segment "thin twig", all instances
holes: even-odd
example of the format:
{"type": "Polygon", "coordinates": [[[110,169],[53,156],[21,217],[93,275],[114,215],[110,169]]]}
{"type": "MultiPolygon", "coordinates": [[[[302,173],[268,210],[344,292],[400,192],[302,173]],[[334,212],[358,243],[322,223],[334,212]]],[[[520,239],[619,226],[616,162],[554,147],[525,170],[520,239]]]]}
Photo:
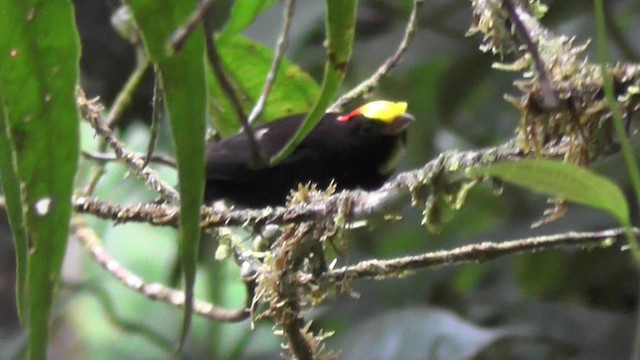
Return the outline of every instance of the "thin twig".
{"type": "Polygon", "coordinates": [[[286,0],[285,8],[283,16],[283,26],[278,39],[277,42],[275,54],[264,85],[261,93],[248,118],[248,123],[253,124],[260,116],[263,110],[271,90],[276,80],[281,61],[288,45],[288,39],[291,23],[295,9],[295,0],[286,0]]]}
{"type": "Polygon", "coordinates": [[[153,105],[152,114],[152,122],[150,132],[150,136],[144,163],[143,167],[147,166],[152,157],[162,121],[162,116],[164,112],[164,106],[163,95],[161,87],[161,78],[158,67],[154,67],[154,82],[153,97],[152,101],[153,105]]]}
{"type": "MultiPolygon", "coordinates": [[[[80,218],[74,218],[71,224],[71,230],[73,234],[92,256],[106,271],[117,279],[120,283],[129,288],[139,292],[148,298],[155,300],[159,300],[177,307],[183,307],[185,299],[184,292],[170,288],[158,283],[147,283],[140,277],[136,275],[124,267],[115,259],[111,255],[104,247],[95,232],[80,218]]],[[[200,300],[195,300],[193,308],[196,314],[215,320],[227,322],[239,322],[248,318],[250,314],[248,308],[244,308],[236,310],[228,310],[200,300]]],[[[253,298],[251,293],[247,296],[253,298]]]]}
{"type": "MultiPolygon", "coordinates": [[[[140,157],[146,162],[151,162],[160,164],[175,168],[177,167],[175,159],[165,154],[156,154],[148,158],[142,154],[136,154],[136,156],[140,157]]],[[[99,162],[106,162],[121,161],[118,157],[113,154],[96,152],[92,152],[83,150],[82,153],[83,157],[99,162]]]]}
{"type": "Polygon", "coordinates": [[[113,149],[116,156],[124,162],[132,171],[137,176],[145,182],[150,188],[159,193],[171,203],[179,203],[179,195],[176,190],[161,180],[157,173],[152,169],[147,167],[143,167],[144,160],[126,148],[112,133],[111,129],[107,127],[101,114],[101,105],[95,100],[87,100],[82,90],[78,88],[76,101],[83,118],[90,123],[98,135],[102,137],[113,149]]]}
{"type": "Polygon", "coordinates": [[[231,83],[227,77],[223,68],[223,65],[215,44],[215,39],[213,35],[213,28],[209,21],[206,17],[203,21],[203,27],[205,34],[206,54],[213,71],[223,90],[231,102],[234,109],[248,140],[251,153],[252,166],[260,167],[266,162],[256,138],[253,130],[249,124],[237,94],[234,89],[231,83]]]}
{"type": "MultiPolygon", "coordinates": [[[[135,92],[139,87],[150,64],[150,60],[143,48],[136,47],[136,58],[137,62],[135,68],[114,102],[105,121],[108,127],[112,129],[120,120],[122,116],[131,103],[135,92]]],[[[83,190],[83,195],[88,196],[93,193],[97,184],[104,173],[104,164],[96,164],[92,169],[90,177],[83,190]]],[[[101,138],[98,147],[99,152],[105,152],[106,148],[106,142],[101,138]]]]}
{"type": "Polygon", "coordinates": [[[137,64],[136,67],[121,91],[119,93],[110,110],[105,122],[110,129],[114,128],[122,118],[124,113],[132,103],[133,97],[136,91],[142,82],[150,64],[150,59],[143,48],[138,47],[136,51],[137,64]]]}
{"type": "Polygon", "coordinates": [[[333,112],[340,111],[344,105],[358,97],[366,94],[373,90],[378,84],[381,78],[387,74],[400,60],[406,51],[418,27],[418,17],[417,15],[419,7],[423,4],[424,0],[414,0],[413,5],[403,38],[394,54],[385,61],[376,71],[373,75],[348,92],[348,93],[342,96],[330,107],[328,111],[333,112]]]}
{"type": "Polygon", "coordinates": [[[555,109],[559,104],[559,99],[554,89],[548,74],[547,69],[539,53],[538,46],[531,37],[525,25],[518,14],[517,10],[512,3],[512,0],[503,0],[503,4],[515,29],[517,34],[523,42],[532,58],[539,77],[538,81],[542,90],[543,100],[542,105],[548,109],[555,109]]]}
{"type": "MultiPolygon", "coordinates": [[[[327,272],[320,277],[321,282],[338,283],[345,280],[356,279],[382,279],[406,275],[416,270],[424,270],[436,267],[482,262],[495,259],[503,256],[535,251],[563,246],[572,246],[576,247],[589,246],[605,246],[610,245],[611,239],[619,239],[625,235],[625,229],[621,228],[592,232],[575,232],[526,238],[498,243],[494,242],[485,242],[478,244],[473,244],[446,251],[444,250],[427,253],[415,256],[410,256],[381,261],[375,260],[364,261],[355,265],[347,266],[327,272]]],[[[635,228],[631,229],[637,237],[640,233],[640,229],[635,228]]]]}
{"type": "Polygon", "coordinates": [[[175,30],[171,37],[171,45],[174,51],[176,52],[180,51],[183,46],[190,35],[201,21],[214,1],[215,0],[205,0],[200,2],[198,6],[190,16],[187,22],[184,26],[179,28],[175,30]]]}

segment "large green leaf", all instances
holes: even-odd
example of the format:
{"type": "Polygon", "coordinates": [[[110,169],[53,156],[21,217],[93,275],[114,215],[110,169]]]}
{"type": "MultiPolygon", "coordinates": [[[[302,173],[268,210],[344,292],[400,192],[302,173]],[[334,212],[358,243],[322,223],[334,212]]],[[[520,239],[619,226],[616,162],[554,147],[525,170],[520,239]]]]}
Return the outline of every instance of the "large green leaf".
{"type": "Polygon", "coordinates": [[[8,218],[10,223],[14,240],[17,267],[16,272],[16,302],[20,319],[25,322],[26,303],[25,298],[28,251],[28,239],[24,222],[20,197],[20,189],[19,180],[13,159],[13,150],[9,141],[9,136],[6,118],[3,109],[2,103],[0,100],[0,179],[5,198],[8,218]]]}
{"type": "Polygon", "coordinates": [[[314,105],[312,111],[308,114],[303,123],[294,136],[280,153],[270,160],[274,164],[284,160],[300,143],[318,123],[328,107],[337,94],[343,81],[351,54],[355,31],[357,0],[326,0],[327,59],[325,65],[321,92],[314,105]]]}
{"type": "Polygon", "coordinates": [[[168,43],[173,31],[183,24],[197,5],[198,1],[144,0],[130,0],[134,17],[142,33],[143,38],[152,59],[159,66],[167,111],[169,116],[178,164],[178,172],[181,199],[180,204],[180,238],[179,247],[185,278],[185,311],[180,346],[184,343],[191,324],[198,245],[200,240],[200,211],[204,190],[204,139],[206,108],[204,73],[204,39],[203,32],[198,30],[191,34],[183,48],[177,53],[169,52],[168,43]]]}
{"type": "Polygon", "coordinates": [[[48,0],[0,1],[0,54],[0,85],[3,116],[1,169],[18,253],[18,282],[24,282],[24,260],[28,245],[26,283],[18,284],[18,297],[26,301],[26,324],[29,330],[29,357],[33,359],[45,359],[48,339],[49,319],[55,286],[59,280],[60,270],[66,248],[71,210],[70,200],[79,151],[78,119],[74,96],[79,70],[79,39],[76,31],[71,2],[67,0],[48,0]],[[21,297],[20,291],[25,291],[25,298],[21,297]]]}
{"type": "Polygon", "coordinates": [[[258,15],[271,7],[275,2],[275,0],[236,0],[230,14],[230,18],[222,32],[221,37],[233,36],[238,34],[252,24],[255,19],[258,15]]]}
{"type": "Polygon", "coordinates": [[[629,209],[624,195],[617,185],[605,178],[579,166],[548,160],[523,160],[517,162],[503,163],[470,169],[472,174],[480,174],[499,178],[504,181],[525,187],[534,191],[563,198],[569,201],[606,211],[612,215],[624,225],[629,224],[629,209]]]}
{"type": "MultiPolygon", "coordinates": [[[[246,113],[248,113],[259,97],[274,55],[272,50],[241,36],[235,36],[220,39],[217,44],[226,72],[241,100],[246,113]]],[[[283,58],[275,82],[268,99],[262,116],[267,122],[291,114],[308,112],[320,92],[320,88],[310,75],[304,72],[294,64],[283,58]]],[[[214,120],[217,130],[224,136],[235,134],[240,126],[239,122],[234,113],[232,105],[220,86],[216,76],[208,70],[207,79],[209,94],[209,110],[214,120]]]]}

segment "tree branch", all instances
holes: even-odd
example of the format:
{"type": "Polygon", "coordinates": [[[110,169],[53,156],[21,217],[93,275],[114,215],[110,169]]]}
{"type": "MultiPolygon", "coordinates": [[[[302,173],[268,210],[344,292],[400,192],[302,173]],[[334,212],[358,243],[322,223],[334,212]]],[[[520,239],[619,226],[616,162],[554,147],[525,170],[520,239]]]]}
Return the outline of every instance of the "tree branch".
{"type": "Polygon", "coordinates": [[[102,106],[95,100],[87,100],[82,90],[78,88],[76,101],[83,118],[90,123],[98,135],[102,137],[113,149],[116,156],[124,162],[132,171],[137,176],[150,186],[149,187],[158,192],[172,203],[179,203],[179,194],[170,186],[163,182],[154,170],[144,166],[144,160],[126,148],[112,133],[111,129],[107,127],[101,114],[102,106]]]}
{"type": "MultiPolygon", "coordinates": [[[[592,232],[571,232],[559,234],[526,238],[498,243],[494,242],[485,242],[478,244],[473,244],[450,250],[444,250],[427,253],[415,256],[410,256],[381,261],[377,260],[371,260],[329,271],[320,277],[319,281],[339,285],[342,281],[356,279],[374,279],[379,280],[393,277],[404,276],[416,270],[424,270],[437,267],[458,265],[468,263],[476,263],[495,259],[503,256],[536,251],[564,246],[582,247],[587,246],[608,246],[612,244],[612,240],[617,240],[625,236],[625,229],[621,228],[592,232]]],[[[640,229],[632,228],[633,232],[636,236],[640,235],[640,229]]]]}
{"type": "Polygon", "coordinates": [[[376,71],[373,75],[348,92],[348,93],[342,96],[329,108],[328,112],[338,112],[347,103],[358,97],[366,94],[373,90],[378,84],[381,78],[389,72],[400,60],[408,48],[410,42],[418,27],[418,17],[417,15],[419,7],[423,4],[424,0],[414,0],[410,16],[406,26],[404,35],[395,53],[384,62],[376,71]]]}
{"type": "Polygon", "coordinates": [[[243,130],[247,138],[251,152],[252,166],[261,167],[267,162],[257,141],[255,134],[248,121],[236,92],[224,71],[222,61],[216,48],[212,25],[209,20],[205,18],[203,22],[203,27],[205,34],[206,55],[215,75],[224,91],[231,102],[233,107],[240,122],[243,130]]]}
{"type": "Polygon", "coordinates": [[[283,26],[277,41],[276,49],[272,63],[268,73],[261,93],[249,116],[248,121],[249,124],[253,124],[259,117],[263,110],[272,87],[275,82],[280,64],[288,44],[288,39],[291,23],[295,8],[295,0],[286,0],[286,3],[283,18],[283,26]]]}
{"type": "MultiPolygon", "coordinates": [[[[112,129],[117,125],[125,111],[131,103],[135,92],[143,81],[144,76],[150,65],[150,60],[144,49],[137,45],[136,50],[136,67],[119,93],[116,99],[112,105],[106,120],[104,122],[108,128],[112,129]]],[[[104,164],[97,164],[93,167],[91,175],[82,193],[88,196],[92,194],[98,182],[104,173],[104,164]]],[[[106,149],[106,145],[104,139],[99,143],[99,151],[103,153],[106,149]]]]}
{"type": "MultiPolygon", "coordinates": [[[[96,261],[111,275],[119,281],[123,285],[144,295],[144,296],[153,300],[159,300],[169,304],[180,308],[184,307],[185,297],[184,292],[166,287],[158,283],[147,283],[141,278],[124,267],[115,259],[111,255],[102,245],[97,235],[84,221],[79,218],[74,218],[71,224],[71,232],[96,261]]],[[[218,307],[212,304],[196,299],[193,305],[194,312],[199,315],[215,320],[226,322],[239,322],[248,318],[250,314],[249,307],[253,298],[253,285],[248,285],[247,306],[241,309],[235,310],[230,310],[218,307]]]]}
{"type": "MultiPolygon", "coordinates": [[[[512,141],[497,147],[468,151],[452,151],[445,153],[425,164],[422,168],[401,173],[378,190],[368,192],[360,190],[345,191],[329,196],[323,196],[308,204],[286,207],[221,211],[211,207],[203,207],[201,227],[206,228],[229,226],[280,224],[290,224],[329,218],[346,209],[351,221],[366,219],[372,216],[392,212],[401,208],[414,196],[417,191],[426,186],[437,175],[443,173],[459,173],[472,166],[479,166],[506,161],[516,160],[524,156],[512,141]]],[[[88,213],[100,218],[113,220],[119,223],[126,222],[146,222],[153,225],[178,227],[179,207],[166,204],[147,204],[125,205],[115,204],[87,197],[79,197],[73,200],[74,209],[79,213],[88,213]]]]}
{"type": "Polygon", "coordinates": [[[214,0],[204,0],[199,3],[197,8],[193,12],[190,16],[187,22],[184,26],[179,28],[175,30],[171,37],[171,45],[174,51],[180,51],[186,42],[186,41],[191,34],[199,23],[200,23],[210,7],[213,4],[214,0]]]}

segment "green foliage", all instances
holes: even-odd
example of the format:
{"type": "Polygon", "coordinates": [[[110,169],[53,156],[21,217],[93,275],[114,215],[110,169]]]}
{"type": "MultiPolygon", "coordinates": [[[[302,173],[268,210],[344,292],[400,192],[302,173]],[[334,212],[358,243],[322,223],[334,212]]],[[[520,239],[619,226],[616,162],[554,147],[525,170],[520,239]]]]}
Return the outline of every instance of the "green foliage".
{"type": "MultiPolygon", "coordinates": [[[[603,75],[603,81],[605,97],[608,106],[611,110],[615,129],[620,142],[622,152],[625,162],[627,170],[630,176],[636,199],[636,203],[640,205],[640,168],[632,150],[622,118],[623,116],[618,106],[616,95],[614,91],[613,79],[609,76],[603,75]]],[[[608,74],[607,73],[607,40],[604,7],[604,2],[601,0],[594,0],[595,9],[598,53],[601,74],[608,74]]],[[[640,249],[637,244],[637,240],[629,228],[630,222],[622,222],[626,227],[628,242],[636,261],[638,267],[640,270],[640,249]]]]}
{"type": "Polygon", "coordinates": [[[191,324],[198,246],[200,239],[200,209],[204,192],[205,112],[204,61],[204,37],[202,32],[193,32],[180,52],[170,52],[167,47],[173,31],[182,25],[196,6],[197,2],[154,1],[134,0],[131,5],[134,17],[140,28],[141,33],[152,60],[158,65],[168,116],[169,116],[178,164],[178,173],[180,193],[180,236],[179,249],[185,281],[185,312],[180,347],[184,343],[191,324]]]}
{"type": "Polygon", "coordinates": [[[350,59],[355,31],[357,0],[326,0],[327,59],[325,65],[321,92],[316,101],[312,110],[307,116],[294,136],[280,153],[270,160],[272,164],[276,164],[285,159],[300,143],[317,124],[337,94],[344,78],[349,59],[350,59]]]}
{"type": "Polygon", "coordinates": [[[569,201],[588,206],[608,212],[624,225],[629,224],[629,211],[625,197],[619,187],[609,180],[582,167],[549,160],[524,160],[516,162],[503,163],[471,169],[470,173],[496,177],[502,180],[525,187],[533,191],[559,197],[569,201]]]}
{"type": "MultiPolygon", "coordinates": [[[[28,255],[28,238],[22,210],[20,185],[13,159],[13,150],[10,141],[5,115],[3,110],[2,101],[0,103],[0,178],[4,192],[7,206],[7,213],[13,234],[16,258],[16,302],[18,305],[17,311],[20,318],[25,321],[24,317],[27,303],[25,298],[28,255]]],[[[0,93],[0,100],[2,96],[0,93]]]]}
{"type": "Polygon", "coordinates": [[[251,25],[257,16],[271,7],[275,2],[275,0],[263,0],[259,1],[253,0],[236,0],[231,11],[230,18],[227,23],[221,34],[221,38],[234,36],[237,35],[251,25]]]}
{"type": "MultiPolygon", "coordinates": [[[[217,44],[226,72],[241,100],[246,114],[250,110],[260,95],[267,74],[274,56],[272,50],[242,36],[237,36],[220,38],[217,44]]],[[[267,122],[287,115],[308,112],[320,93],[320,88],[313,79],[296,65],[284,58],[277,73],[276,80],[268,98],[262,117],[267,122]]],[[[218,131],[225,137],[237,133],[240,124],[234,113],[232,105],[212,71],[207,71],[207,85],[209,93],[209,104],[208,108],[218,131]]]]}
{"type": "MultiPolygon", "coordinates": [[[[331,331],[336,318],[345,326],[333,336],[330,348],[341,352],[341,358],[370,358],[388,354],[388,358],[443,357],[452,359],[485,358],[488,349],[505,342],[512,352],[497,352],[504,358],[580,357],[596,347],[620,352],[619,334],[632,333],[634,322],[626,314],[635,308],[637,280],[632,266],[620,259],[619,247],[573,252],[562,250],[421,273],[389,282],[356,281],[343,284],[361,294],[360,300],[349,300],[313,313],[313,326],[331,331]],[[542,337],[524,336],[511,343],[505,325],[516,322],[541,333],[542,337]],[[424,308],[424,302],[442,307],[424,308]]],[[[23,320],[31,331],[31,358],[44,358],[51,301],[67,237],[71,183],[78,156],[77,120],[72,91],[77,80],[78,42],[68,1],[29,2],[3,1],[0,10],[0,174],[15,241],[18,270],[17,296],[23,320]],[[48,215],[38,217],[38,200],[51,200],[48,215]]],[[[140,224],[113,225],[107,221],[88,220],[116,259],[149,282],[166,282],[175,255],[182,259],[188,293],[229,308],[244,306],[244,289],[234,262],[213,263],[215,243],[198,242],[197,217],[202,191],[204,125],[207,112],[223,137],[236,133],[239,125],[229,101],[203,61],[202,28],[197,28],[181,51],[173,54],[168,45],[173,31],[184,24],[197,2],[132,0],[133,11],[153,61],[159,65],[178,159],[183,213],[179,244],[174,230],[140,224]],[[196,282],[196,250],[208,260],[200,259],[196,282]]],[[[409,99],[410,110],[419,120],[410,133],[410,167],[416,167],[445,149],[477,147],[499,143],[512,135],[514,110],[498,99],[502,93],[513,92],[508,75],[490,71],[491,58],[472,51],[448,51],[457,40],[451,38],[434,53],[430,36],[442,29],[442,24],[464,26],[449,19],[464,4],[430,8],[417,34],[424,42],[411,44],[409,60],[400,63],[391,81],[384,81],[374,98],[409,99]]],[[[167,357],[182,326],[183,341],[189,326],[190,313],[149,299],[123,286],[92,261],[83,269],[92,282],[74,290],[69,305],[63,307],[65,325],[71,325],[84,354],[96,358],[167,357]]],[[[443,231],[437,235],[425,234],[416,211],[405,209],[402,222],[374,224],[356,231],[344,231],[353,238],[337,266],[364,258],[387,258],[523,236],[532,218],[539,216],[538,197],[515,191],[496,198],[478,186],[460,211],[446,211],[443,231]]],[[[284,59],[260,121],[267,122],[287,114],[312,112],[300,133],[300,140],[339,91],[352,48],[356,1],[326,0],[327,58],[322,86],[291,61],[284,59]]],[[[495,176],[533,190],[607,211],[624,224],[629,222],[628,206],[616,184],[583,169],[555,163],[527,161],[474,170],[476,174],[495,176]]],[[[276,1],[236,0],[225,28],[217,35],[217,46],[226,70],[247,114],[259,96],[274,55],[249,28],[259,15],[271,16],[275,34],[281,15],[265,13],[276,1]]],[[[184,355],[191,358],[275,358],[279,340],[268,322],[256,321],[257,330],[245,323],[230,325],[195,317],[184,355]]],[[[400,3],[389,1],[383,13],[391,31],[357,39],[360,57],[351,67],[354,81],[363,80],[397,44],[386,35],[402,33],[402,14],[413,3],[409,0],[400,3]]],[[[94,196],[123,204],[151,201],[156,195],[135,179],[126,178],[127,168],[110,162],[94,196]]],[[[556,224],[564,230],[608,225],[605,215],[594,219],[588,209],[572,207],[569,221],[556,224]]],[[[323,46],[308,36],[312,23],[290,38],[299,63],[310,63],[308,53],[323,46]]],[[[119,134],[128,147],[143,152],[149,134],[132,125],[119,134]]],[[[86,125],[82,149],[97,146],[93,130],[86,125]]],[[[378,14],[380,2],[361,2],[362,9],[378,14]]],[[[161,177],[175,185],[174,170],[161,168],[161,177]]],[[[299,5],[301,19],[323,18],[299,5]]],[[[549,14],[557,13],[557,7],[578,1],[553,3],[549,14]]]]}
{"type": "Polygon", "coordinates": [[[0,12],[3,18],[0,24],[0,80],[2,109],[1,164],[3,187],[10,192],[8,203],[15,238],[19,271],[18,278],[18,298],[23,304],[23,318],[30,334],[28,342],[29,359],[46,359],[50,315],[54,291],[59,279],[61,265],[66,248],[71,210],[70,200],[79,151],[78,120],[74,97],[74,89],[78,78],[79,42],[70,1],[65,0],[5,2],[0,3],[0,12]],[[25,278],[24,267],[25,258],[27,263],[25,278]]]}

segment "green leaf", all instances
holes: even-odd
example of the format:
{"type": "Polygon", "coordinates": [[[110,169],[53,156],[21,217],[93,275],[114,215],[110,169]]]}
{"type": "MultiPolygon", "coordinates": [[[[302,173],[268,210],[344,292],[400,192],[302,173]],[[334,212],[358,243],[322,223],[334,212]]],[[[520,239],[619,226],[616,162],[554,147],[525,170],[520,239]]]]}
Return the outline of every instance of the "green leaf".
{"type": "Polygon", "coordinates": [[[185,275],[185,301],[184,318],[179,347],[183,345],[190,328],[193,309],[194,289],[198,246],[200,239],[200,211],[204,190],[204,161],[205,145],[204,141],[206,106],[204,75],[204,37],[202,31],[194,31],[179,52],[173,53],[168,50],[168,43],[173,31],[183,25],[197,5],[198,1],[142,0],[131,0],[130,4],[135,19],[141,31],[143,40],[153,60],[159,68],[167,111],[170,121],[178,163],[178,174],[181,200],[180,205],[180,235],[179,250],[185,275]]]}
{"type": "Polygon", "coordinates": [[[18,253],[18,297],[25,303],[27,326],[29,331],[28,350],[30,359],[46,359],[50,312],[63,258],[66,248],[71,210],[72,189],[79,153],[78,119],[74,94],[79,72],[79,39],[76,30],[71,2],[67,0],[52,0],[48,1],[26,0],[22,1],[4,1],[0,3],[0,55],[0,85],[3,116],[1,169],[18,253]],[[24,276],[24,259],[29,245],[26,269],[26,283],[24,276]]]}
{"type": "Polygon", "coordinates": [[[28,239],[21,207],[19,179],[17,174],[17,170],[14,165],[13,150],[9,141],[9,137],[7,123],[7,118],[3,110],[2,102],[0,100],[0,179],[5,198],[8,218],[12,231],[15,245],[16,261],[16,301],[19,317],[24,324],[25,319],[26,305],[25,297],[28,251],[28,239]]]}
{"type": "Polygon", "coordinates": [[[230,18],[221,34],[221,38],[229,37],[238,34],[251,25],[257,16],[271,7],[275,2],[275,0],[236,0],[230,14],[230,18]]]}
{"type": "Polygon", "coordinates": [[[275,164],[283,160],[294,151],[300,143],[318,123],[328,107],[338,92],[342,84],[351,54],[355,31],[357,0],[326,0],[327,59],[325,65],[321,92],[312,110],[307,116],[299,129],[283,150],[271,159],[271,163],[275,164]]]}
{"type": "Polygon", "coordinates": [[[569,201],[595,208],[608,212],[624,225],[629,224],[629,209],[624,195],[617,185],[608,179],[579,166],[548,160],[523,160],[518,162],[504,163],[470,169],[471,174],[478,174],[500,178],[504,181],[525,187],[533,191],[563,198],[569,201]]]}
{"type": "MultiPolygon", "coordinates": [[[[245,113],[249,113],[251,109],[259,97],[274,55],[272,50],[242,36],[228,37],[217,42],[219,52],[223,61],[226,72],[241,100],[245,113]]],[[[276,79],[268,99],[262,116],[267,122],[288,115],[308,112],[320,92],[320,88],[313,78],[287,59],[282,60],[276,79]]],[[[207,84],[209,92],[209,111],[215,123],[217,130],[224,136],[236,134],[240,126],[239,122],[236,117],[231,103],[220,86],[216,76],[209,70],[207,76],[207,84]]]]}

